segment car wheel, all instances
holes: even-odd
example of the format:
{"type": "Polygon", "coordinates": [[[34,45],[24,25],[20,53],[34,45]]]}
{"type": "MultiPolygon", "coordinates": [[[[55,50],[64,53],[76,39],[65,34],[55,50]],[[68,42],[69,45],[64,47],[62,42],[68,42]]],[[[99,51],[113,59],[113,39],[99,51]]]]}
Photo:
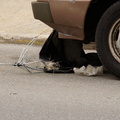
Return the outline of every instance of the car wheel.
{"type": "Polygon", "coordinates": [[[96,37],[95,35],[97,50],[98,54],[101,61],[106,68],[112,73],[119,78],[120,78],[120,2],[117,2],[114,4],[109,8],[108,8],[101,18],[98,24],[96,31],[96,37]]]}

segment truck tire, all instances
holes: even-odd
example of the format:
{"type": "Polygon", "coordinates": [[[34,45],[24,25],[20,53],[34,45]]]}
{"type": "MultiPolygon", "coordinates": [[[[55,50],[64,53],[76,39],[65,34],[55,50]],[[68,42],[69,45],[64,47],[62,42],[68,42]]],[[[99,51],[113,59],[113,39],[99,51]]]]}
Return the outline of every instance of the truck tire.
{"type": "Polygon", "coordinates": [[[117,2],[112,5],[112,6],[107,9],[101,18],[99,22],[96,30],[96,34],[95,37],[97,49],[98,55],[103,65],[114,75],[119,78],[120,78],[120,1],[117,2]]]}

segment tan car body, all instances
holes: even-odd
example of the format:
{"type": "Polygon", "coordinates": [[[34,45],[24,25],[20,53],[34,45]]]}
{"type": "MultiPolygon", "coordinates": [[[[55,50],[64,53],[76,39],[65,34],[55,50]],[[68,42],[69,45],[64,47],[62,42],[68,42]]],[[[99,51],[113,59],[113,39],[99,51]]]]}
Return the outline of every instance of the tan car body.
{"type": "Polygon", "coordinates": [[[50,9],[52,16],[54,22],[53,23],[42,21],[51,27],[59,32],[60,37],[64,38],[73,37],[73,38],[83,40],[84,38],[84,22],[86,13],[91,0],[38,0],[38,2],[49,2],[50,8],[50,9]]]}
{"type": "MultiPolygon", "coordinates": [[[[56,28],[55,29],[62,33],[72,35],[72,36],[77,37],[77,39],[83,40],[84,38],[84,21],[88,6],[89,6],[90,0],[66,0],[68,1],[60,0],[51,0],[50,3],[51,10],[54,22],[55,22],[55,25],[51,26],[56,28]],[[57,26],[57,25],[59,25],[58,29],[57,26]],[[74,20],[74,24],[73,22],[74,20]],[[60,26],[61,25],[63,26],[60,26]]],[[[62,35],[64,34],[60,34],[62,35]]],[[[65,37],[64,35],[63,37],[65,37]]]]}
{"type": "Polygon", "coordinates": [[[75,39],[82,40],[86,43],[90,43],[91,41],[95,41],[95,34],[97,25],[101,17],[106,10],[113,4],[118,0],[36,0],[38,1],[32,2],[34,16],[35,18],[40,20],[51,27],[59,32],[59,37],[62,38],[70,38],[75,39]]]}

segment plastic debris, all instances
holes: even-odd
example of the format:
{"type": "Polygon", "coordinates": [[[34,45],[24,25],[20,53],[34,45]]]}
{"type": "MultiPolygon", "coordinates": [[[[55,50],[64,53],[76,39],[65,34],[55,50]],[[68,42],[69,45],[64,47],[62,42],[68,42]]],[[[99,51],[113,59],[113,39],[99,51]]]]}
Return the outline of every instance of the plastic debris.
{"type": "Polygon", "coordinates": [[[87,67],[83,66],[80,68],[75,68],[73,69],[75,74],[79,75],[92,76],[102,75],[103,73],[103,66],[99,66],[95,67],[97,66],[88,65],[87,67]]]}

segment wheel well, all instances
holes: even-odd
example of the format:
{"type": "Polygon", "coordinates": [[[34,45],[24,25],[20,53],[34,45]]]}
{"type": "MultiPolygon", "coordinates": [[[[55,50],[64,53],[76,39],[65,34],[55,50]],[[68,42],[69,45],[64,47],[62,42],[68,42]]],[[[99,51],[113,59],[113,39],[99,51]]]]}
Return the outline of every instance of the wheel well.
{"type": "Polygon", "coordinates": [[[86,15],[85,22],[84,32],[85,34],[85,38],[84,42],[87,43],[91,43],[89,42],[95,41],[95,33],[97,25],[101,17],[106,10],[113,4],[118,1],[120,0],[92,0],[90,4],[86,15]]]}

